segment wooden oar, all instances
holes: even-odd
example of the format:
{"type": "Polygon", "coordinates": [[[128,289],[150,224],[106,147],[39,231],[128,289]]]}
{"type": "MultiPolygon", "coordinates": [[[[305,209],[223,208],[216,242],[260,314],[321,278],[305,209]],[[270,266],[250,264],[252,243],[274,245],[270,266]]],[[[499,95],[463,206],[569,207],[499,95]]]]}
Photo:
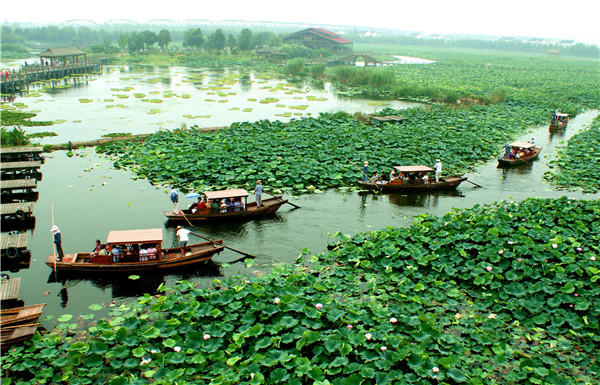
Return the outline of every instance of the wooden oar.
{"type": "Polygon", "coordinates": [[[221,243],[215,242],[215,241],[211,239],[195,233],[191,232],[189,233],[195,236],[206,240],[213,243],[214,244],[222,245],[223,247],[231,250],[241,254],[247,257],[254,258],[256,258],[256,256],[252,255],[225,245],[221,243]]]}
{"type": "Polygon", "coordinates": [[[478,187],[483,188],[484,188],[484,187],[480,185],[470,181],[467,179],[465,181],[470,183],[478,187]]]}
{"type": "Polygon", "coordinates": [[[366,176],[371,182],[373,184],[380,190],[381,190],[381,187],[370,177],[359,167],[354,163],[346,157],[344,155],[343,157],[355,167],[360,170],[362,174],[366,176]]]}
{"type": "MultiPolygon", "coordinates": [[[[301,208],[301,207],[288,201],[286,203],[291,205],[295,208],[301,208]]],[[[263,190],[264,193],[270,195],[274,197],[278,197],[277,196],[273,194],[263,190]]]]}

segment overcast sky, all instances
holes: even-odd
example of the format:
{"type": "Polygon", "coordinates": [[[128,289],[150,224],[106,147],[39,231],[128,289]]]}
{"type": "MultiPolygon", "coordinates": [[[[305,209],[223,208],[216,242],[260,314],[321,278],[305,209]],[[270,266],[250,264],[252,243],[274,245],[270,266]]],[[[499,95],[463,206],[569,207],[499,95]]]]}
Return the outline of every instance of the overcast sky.
{"type": "Polygon", "coordinates": [[[74,19],[86,19],[101,23],[116,19],[128,19],[140,22],[157,19],[185,20],[190,19],[267,21],[290,22],[330,25],[348,25],[360,27],[380,27],[423,32],[433,34],[448,34],[455,33],[509,36],[524,36],[559,39],[571,39],[586,43],[600,44],[600,1],[596,0],[491,0],[349,0],[345,1],[315,0],[288,1],[282,0],[173,0],[169,1],[109,0],[94,1],[68,0],[31,0],[24,2],[11,0],[3,4],[3,22],[59,23],[74,19]]]}

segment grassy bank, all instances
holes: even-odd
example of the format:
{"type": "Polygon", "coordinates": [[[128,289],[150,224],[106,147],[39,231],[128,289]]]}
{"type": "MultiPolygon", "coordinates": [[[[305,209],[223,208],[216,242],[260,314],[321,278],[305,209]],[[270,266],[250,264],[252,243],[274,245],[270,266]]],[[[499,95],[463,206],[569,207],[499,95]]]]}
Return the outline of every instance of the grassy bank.
{"type": "MultiPolygon", "coordinates": [[[[598,355],[600,318],[599,254],[600,236],[600,201],[555,200],[529,199],[522,202],[504,202],[453,212],[441,217],[420,216],[410,228],[390,228],[349,237],[341,235],[337,248],[327,253],[312,255],[305,249],[297,266],[282,265],[265,277],[235,277],[203,289],[183,282],[159,296],[146,295],[133,304],[122,305],[112,311],[111,317],[93,322],[94,314],[60,316],[56,332],[34,337],[27,347],[18,347],[3,355],[3,383],[214,384],[308,383],[323,384],[459,383],[482,384],[588,384],[600,382],[598,355]]],[[[92,313],[102,306],[90,305],[92,313]]]]}

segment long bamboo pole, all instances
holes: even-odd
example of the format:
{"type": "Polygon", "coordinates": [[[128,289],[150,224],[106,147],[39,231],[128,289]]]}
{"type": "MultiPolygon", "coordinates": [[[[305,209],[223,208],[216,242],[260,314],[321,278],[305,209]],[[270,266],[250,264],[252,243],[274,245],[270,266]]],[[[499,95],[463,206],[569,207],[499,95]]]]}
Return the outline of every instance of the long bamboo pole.
{"type": "Polygon", "coordinates": [[[347,157],[343,156],[343,157],[355,167],[360,170],[362,174],[366,176],[371,182],[372,183],[380,190],[381,190],[381,186],[377,185],[377,183],[370,177],[365,173],[364,172],[363,170],[350,160],[347,157]]]}

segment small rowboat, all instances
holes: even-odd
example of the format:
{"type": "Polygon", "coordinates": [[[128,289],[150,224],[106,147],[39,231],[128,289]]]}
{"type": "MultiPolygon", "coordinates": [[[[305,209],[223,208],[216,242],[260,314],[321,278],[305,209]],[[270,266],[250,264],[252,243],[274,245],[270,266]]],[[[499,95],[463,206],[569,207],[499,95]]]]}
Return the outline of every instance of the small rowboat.
{"type": "Polygon", "coordinates": [[[5,327],[3,326],[0,330],[0,345],[2,351],[7,350],[11,346],[23,341],[30,339],[36,331],[39,324],[30,324],[9,326],[5,327]]]}
{"type": "Polygon", "coordinates": [[[519,142],[515,142],[510,144],[510,155],[507,159],[506,154],[502,157],[498,158],[498,162],[499,166],[506,167],[528,164],[537,157],[541,151],[542,147],[536,147],[533,143],[519,142]],[[509,157],[516,153],[516,157],[509,157]]]}
{"type": "Polygon", "coordinates": [[[427,166],[395,166],[394,168],[401,175],[398,179],[387,182],[383,182],[375,181],[375,183],[369,181],[365,182],[358,180],[359,185],[369,190],[375,190],[383,192],[421,192],[441,190],[450,190],[455,189],[468,178],[460,176],[453,176],[442,178],[437,182],[435,181],[434,170],[427,166]],[[425,174],[428,178],[424,178],[425,174]]]}
{"type": "Polygon", "coordinates": [[[558,113],[554,112],[552,116],[551,122],[549,126],[550,131],[551,130],[559,130],[564,129],[567,127],[568,123],[569,115],[564,113],[558,113]]]}
{"type": "Polygon", "coordinates": [[[187,266],[205,262],[211,259],[213,255],[221,252],[224,248],[221,240],[165,249],[161,248],[162,238],[162,229],[152,229],[117,231],[109,232],[106,243],[106,253],[95,254],[89,252],[69,254],[65,254],[63,260],[58,261],[56,255],[49,255],[45,263],[54,270],[60,272],[132,272],[159,271],[187,266]],[[112,255],[112,249],[120,248],[120,255],[116,257],[112,255]]]}
{"type": "Polygon", "coordinates": [[[280,196],[262,200],[262,204],[259,208],[256,202],[247,203],[248,191],[241,189],[230,189],[226,190],[205,192],[204,194],[208,202],[208,208],[200,209],[193,211],[189,209],[180,210],[183,214],[172,211],[165,211],[164,214],[172,222],[216,221],[236,220],[241,219],[251,219],[268,215],[273,214],[284,204],[289,203],[280,196]],[[209,204],[216,202],[220,202],[223,200],[233,200],[241,203],[237,207],[229,208],[223,208],[219,207],[211,208],[209,204]]]}
{"type": "Polygon", "coordinates": [[[34,305],[22,307],[19,307],[3,310],[0,311],[0,327],[5,328],[3,327],[27,323],[35,322],[43,312],[43,308],[47,305],[45,304],[41,304],[37,305],[34,305]]]}

